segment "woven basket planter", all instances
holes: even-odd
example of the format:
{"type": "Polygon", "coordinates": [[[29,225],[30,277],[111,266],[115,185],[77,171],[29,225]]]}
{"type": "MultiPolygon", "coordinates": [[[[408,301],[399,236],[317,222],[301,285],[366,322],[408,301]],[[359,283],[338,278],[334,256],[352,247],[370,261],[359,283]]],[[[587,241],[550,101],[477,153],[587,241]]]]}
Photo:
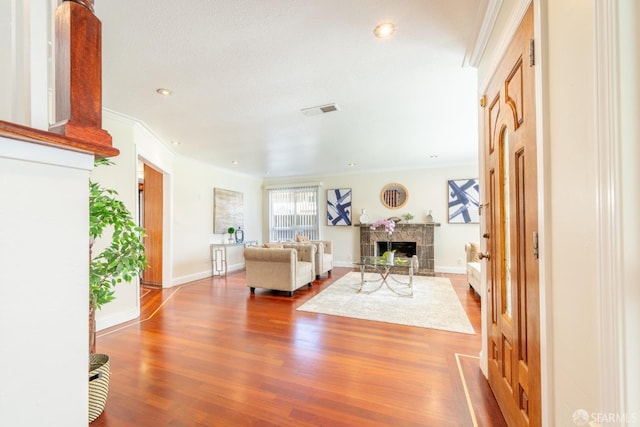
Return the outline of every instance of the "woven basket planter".
{"type": "Polygon", "coordinates": [[[88,419],[90,423],[100,416],[104,409],[106,402],[109,388],[110,366],[109,356],[105,354],[90,354],[89,381],[89,406],[88,419]]]}

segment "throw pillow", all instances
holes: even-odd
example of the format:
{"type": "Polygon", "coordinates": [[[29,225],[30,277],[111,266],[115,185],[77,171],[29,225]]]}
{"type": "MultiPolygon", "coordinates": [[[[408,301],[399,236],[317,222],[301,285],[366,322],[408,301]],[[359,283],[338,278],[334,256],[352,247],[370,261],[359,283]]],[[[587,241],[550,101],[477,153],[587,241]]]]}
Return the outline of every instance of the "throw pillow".
{"type": "Polygon", "coordinates": [[[480,250],[479,248],[479,244],[475,243],[470,243],[470,247],[469,254],[470,262],[480,262],[479,254],[480,250]]]}
{"type": "Polygon", "coordinates": [[[281,243],[265,243],[264,246],[266,248],[277,248],[281,249],[283,248],[283,244],[281,243]]]}
{"type": "Polygon", "coordinates": [[[310,240],[308,236],[298,235],[296,237],[296,241],[299,242],[309,242],[310,240]]]}

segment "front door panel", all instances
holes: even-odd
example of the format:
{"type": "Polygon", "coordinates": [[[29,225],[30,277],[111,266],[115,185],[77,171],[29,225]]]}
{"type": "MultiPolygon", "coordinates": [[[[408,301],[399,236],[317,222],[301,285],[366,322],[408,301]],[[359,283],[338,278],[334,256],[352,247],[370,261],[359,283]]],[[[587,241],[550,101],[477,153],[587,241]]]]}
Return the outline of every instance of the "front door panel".
{"type": "Polygon", "coordinates": [[[489,382],[507,422],[512,426],[539,426],[541,422],[540,394],[539,293],[537,252],[533,249],[537,239],[537,187],[534,77],[535,68],[529,58],[530,44],[533,38],[533,15],[531,5],[486,92],[484,154],[484,181],[486,186],[483,225],[483,233],[486,237],[485,279],[487,284],[488,348],[489,382]]]}

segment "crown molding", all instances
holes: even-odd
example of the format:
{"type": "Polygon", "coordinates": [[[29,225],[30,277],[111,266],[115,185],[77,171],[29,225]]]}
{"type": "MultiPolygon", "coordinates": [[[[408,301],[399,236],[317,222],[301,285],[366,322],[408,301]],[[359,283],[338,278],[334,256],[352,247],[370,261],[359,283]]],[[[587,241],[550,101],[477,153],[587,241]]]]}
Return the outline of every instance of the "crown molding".
{"type": "MultiPolygon", "coordinates": [[[[490,71],[478,85],[478,93],[485,93],[491,78],[494,77],[492,73],[496,70],[510,43],[519,27],[522,20],[532,0],[517,0],[510,17],[507,21],[508,23],[499,36],[499,40],[494,51],[492,53],[489,63],[488,70],[490,71]]],[[[490,28],[490,32],[494,29],[490,28]]],[[[482,55],[479,60],[483,57],[482,55]]]]}
{"type": "Polygon", "coordinates": [[[478,22],[480,17],[480,13],[484,8],[485,12],[481,22],[480,27],[475,38],[475,42],[472,48],[467,50],[464,57],[463,66],[468,66],[477,68],[483,55],[503,3],[503,0],[488,0],[486,7],[483,7],[483,1],[478,7],[478,12],[474,28],[478,28],[478,22]]]}

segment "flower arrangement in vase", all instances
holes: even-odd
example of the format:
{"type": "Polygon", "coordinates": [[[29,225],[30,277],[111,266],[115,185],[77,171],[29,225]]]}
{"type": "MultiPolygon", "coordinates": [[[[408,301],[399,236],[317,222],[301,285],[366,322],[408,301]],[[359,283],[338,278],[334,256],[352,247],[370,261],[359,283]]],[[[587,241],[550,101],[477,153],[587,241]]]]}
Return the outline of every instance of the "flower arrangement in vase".
{"type": "Polygon", "coordinates": [[[376,230],[379,226],[384,226],[386,232],[390,234],[394,232],[395,226],[395,221],[394,221],[390,219],[379,219],[372,223],[370,227],[371,230],[376,230]]]}
{"type": "Polygon", "coordinates": [[[394,220],[390,219],[380,219],[372,223],[370,227],[371,230],[376,230],[379,226],[384,226],[385,231],[388,233],[387,250],[383,256],[387,260],[389,260],[388,253],[391,253],[391,260],[393,260],[393,252],[391,252],[391,236],[395,228],[396,224],[394,220]]]}

